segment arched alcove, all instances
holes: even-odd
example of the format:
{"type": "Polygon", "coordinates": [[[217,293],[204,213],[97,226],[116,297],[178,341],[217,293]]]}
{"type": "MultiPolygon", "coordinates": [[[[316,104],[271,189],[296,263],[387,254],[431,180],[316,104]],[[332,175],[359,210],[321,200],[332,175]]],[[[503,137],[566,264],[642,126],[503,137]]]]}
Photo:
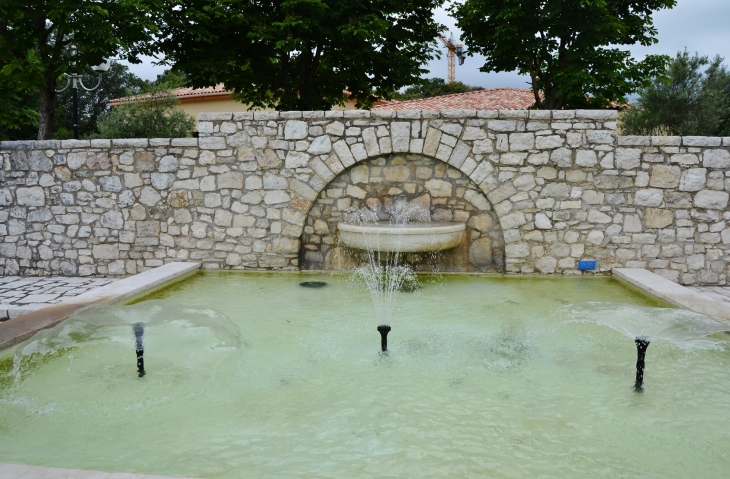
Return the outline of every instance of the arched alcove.
{"type": "Polygon", "coordinates": [[[397,195],[404,193],[411,203],[418,203],[430,211],[432,222],[459,221],[467,224],[467,237],[460,246],[437,254],[408,254],[405,259],[418,270],[504,272],[504,239],[497,215],[485,195],[470,178],[457,169],[439,160],[416,154],[392,154],[367,159],[341,172],[320,192],[307,216],[302,234],[299,265],[303,269],[325,270],[348,269],[362,260],[356,253],[338,244],[337,225],[343,213],[350,208],[373,208],[386,212],[397,195]]]}

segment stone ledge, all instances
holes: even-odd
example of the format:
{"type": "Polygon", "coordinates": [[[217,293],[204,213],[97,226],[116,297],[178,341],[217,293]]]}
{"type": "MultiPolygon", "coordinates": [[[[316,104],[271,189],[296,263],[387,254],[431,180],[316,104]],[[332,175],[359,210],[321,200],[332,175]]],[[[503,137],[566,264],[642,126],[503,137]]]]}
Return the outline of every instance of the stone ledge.
{"type": "Polygon", "coordinates": [[[0,351],[29,338],[38,331],[51,327],[79,311],[88,307],[119,301],[133,296],[161,285],[170,282],[199,269],[201,263],[191,263],[173,262],[86,292],[57,304],[51,305],[20,316],[12,320],[0,323],[0,351]]]}
{"type": "Polygon", "coordinates": [[[693,291],[656,274],[642,268],[614,268],[611,273],[618,278],[629,283],[654,296],[676,307],[724,319],[730,320],[730,306],[693,291]]]}
{"type": "Polygon", "coordinates": [[[110,473],[90,470],[68,469],[49,467],[2,463],[0,463],[0,476],[4,479],[25,479],[29,478],[44,479],[186,479],[181,477],[125,473],[110,473]]]}

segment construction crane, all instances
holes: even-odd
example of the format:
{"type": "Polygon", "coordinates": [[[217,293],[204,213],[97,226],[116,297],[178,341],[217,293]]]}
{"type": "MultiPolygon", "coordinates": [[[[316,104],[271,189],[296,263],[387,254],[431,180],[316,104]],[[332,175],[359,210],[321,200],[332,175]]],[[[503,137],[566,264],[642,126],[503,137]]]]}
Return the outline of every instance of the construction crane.
{"type": "Polygon", "coordinates": [[[463,65],[465,58],[464,46],[461,43],[457,44],[454,42],[453,33],[450,33],[450,38],[448,39],[443,35],[439,35],[442,42],[447,49],[448,69],[448,83],[455,83],[455,60],[458,56],[459,61],[459,65],[463,65]]]}

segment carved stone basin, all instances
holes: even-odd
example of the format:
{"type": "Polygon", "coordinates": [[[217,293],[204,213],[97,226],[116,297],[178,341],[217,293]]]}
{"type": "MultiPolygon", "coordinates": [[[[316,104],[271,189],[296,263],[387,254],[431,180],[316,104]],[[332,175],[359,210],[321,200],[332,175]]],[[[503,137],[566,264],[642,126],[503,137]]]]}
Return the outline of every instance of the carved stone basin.
{"type": "Polygon", "coordinates": [[[458,222],[423,223],[396,224],[385,222],[381,222],[369,224],[356,224],[341,222],[337,224],[341,241],[348,246],[358,249],[369,249],[382,252],[422,252],[444,250],[458,246],[465,238],[466,224],[458,222]]]}

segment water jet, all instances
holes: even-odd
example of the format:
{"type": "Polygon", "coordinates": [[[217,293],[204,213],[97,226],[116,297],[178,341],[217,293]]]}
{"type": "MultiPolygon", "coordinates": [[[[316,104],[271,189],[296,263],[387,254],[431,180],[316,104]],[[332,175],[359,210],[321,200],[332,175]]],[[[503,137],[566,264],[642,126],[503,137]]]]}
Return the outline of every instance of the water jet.
{"type": "Polygon", "coordinates": [[[136,344],[136,353],[137,361],[138,377],[143,377],[146,373],[144,367],[144,350],[143,343],[144,329],[145,325],[141,322],[138,322],[133,325],[133,332],[135,336],[136,344]]]}

